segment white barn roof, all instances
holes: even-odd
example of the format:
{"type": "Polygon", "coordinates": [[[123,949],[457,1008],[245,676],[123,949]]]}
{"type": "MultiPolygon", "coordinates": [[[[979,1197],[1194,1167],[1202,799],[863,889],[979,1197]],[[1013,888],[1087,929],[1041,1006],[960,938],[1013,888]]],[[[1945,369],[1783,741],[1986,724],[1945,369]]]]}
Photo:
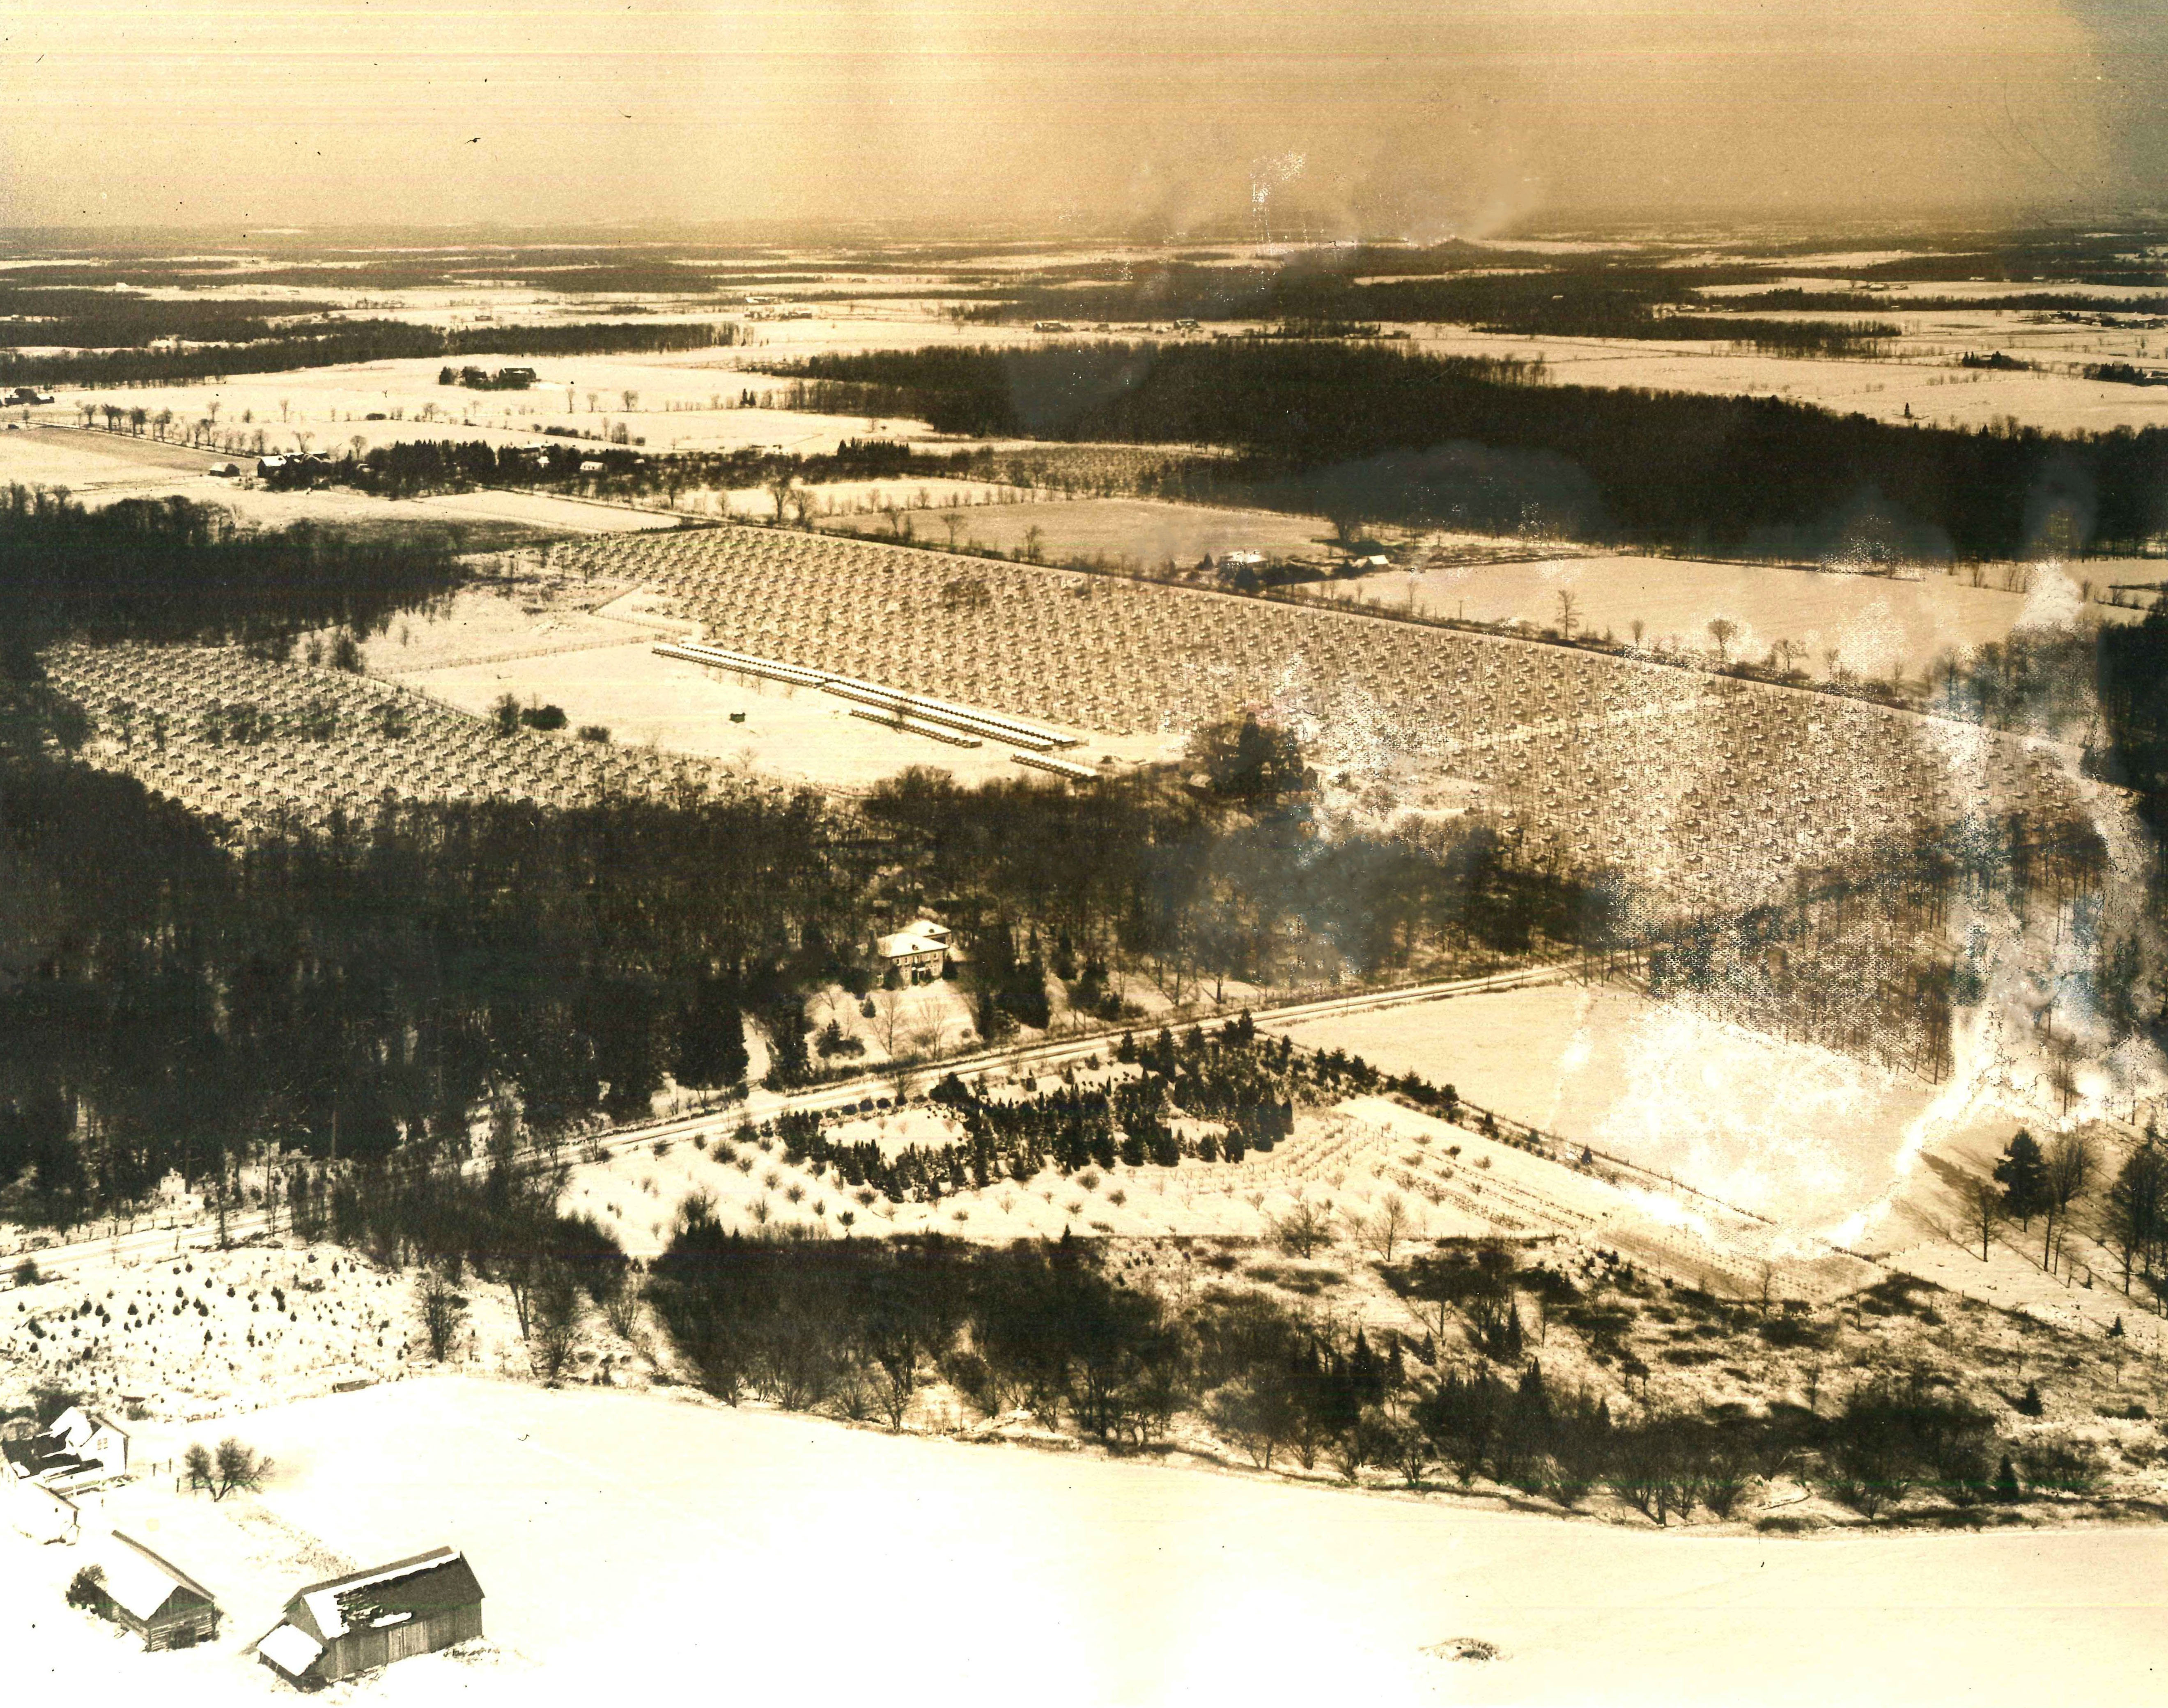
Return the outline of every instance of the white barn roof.
{"type": "Polygon", "coordinates": [[[114,1602],[137,1620],[148,1622],[162,1610],[177,1589],[186,1589],[207,1601],[215,1601],[209,1590],[126,1535],[114,1530],[111,1538],[116,1545],[105,1567],[104,1589],[114,1602]]]}

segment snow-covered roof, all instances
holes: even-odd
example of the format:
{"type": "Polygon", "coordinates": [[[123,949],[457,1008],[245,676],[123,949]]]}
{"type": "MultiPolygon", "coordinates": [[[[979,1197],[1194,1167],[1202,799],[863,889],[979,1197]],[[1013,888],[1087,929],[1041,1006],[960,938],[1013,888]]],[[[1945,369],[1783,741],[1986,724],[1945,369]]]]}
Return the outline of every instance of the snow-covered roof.
{"type": "Polygon", "coordinates": [[[177,1589],[188,1589],[208,1602],[215,1599],[210,1592],[183,1573],[123,1533],[114,1531],[111,1537],[115,1545],[105,1566],[104,1589],[113,1601],[139,1620],[148,1621],[162,1610],[177,1589]]]}
{"type": "Polygon", "coordinates": [[[877,949],[883,957],[891,958],[944,952],[953,934],[949,928],[933,920],[921,917],[878,939],[877,949]]]}
{"type": "Polygon", "coordinates": [[[281,1623],[256,1644],[257,1652],[290,1675],[298,1677],[323,1653],[323,1647],[292,1624],[281,1623]]]}
{"type": "MultiPolygon", "coordinates": [[[[298,1593],[287,1605],[290,1619],[299,1607],[326,1644],[336,1641],[354,1628],[349,1619],[368,1624],[395,1622],[385,1616],[401,1610],[396,1604],[410,1598],[396,1594],[387,1596],[372,1594],[394,1583],[411,1584],[412,1580],[455,1568],[460,1583],[450,1587],[449,1600],[479,1599],[481,1593],[460,1552],[442,1546],[425,1555],[310,1587],[298,1593]]],[[[424,1592],[425,1601],[438,1599],[424,1592]]]]}
{"type": "Polygon", "coordinates": [[[101,1429],[110,1429],[125,1438],[127,1433],[101,1415],[89,1413],[79,1406],[72,1406],[56,1419],[49,1433],[61,1439],[68,1451],[79,1453],[101,1429]]]}
{"type": "Polygon", "coordinates": [[[911,927],[904,931],[879,937],[876,945],[878,952],[884,958],[893,959],[945,952],[945,936],[937,937],[911,927]]]}

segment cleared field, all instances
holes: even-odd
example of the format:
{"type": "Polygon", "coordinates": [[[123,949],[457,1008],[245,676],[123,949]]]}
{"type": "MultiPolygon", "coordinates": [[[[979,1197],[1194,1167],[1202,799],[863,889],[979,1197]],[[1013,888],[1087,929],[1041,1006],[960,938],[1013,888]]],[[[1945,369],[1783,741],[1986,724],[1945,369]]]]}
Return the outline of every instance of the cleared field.
{"type": "MultiPolygon", "coordinates": [[[[221,455],[310,449],[326,453],[417,439],[451,438],[523,444],[534,443],[553,425],[603,441],[616,426],[653,451],[676,448],[725,449],[762,445],[830,451],[842,439],[869,436],[866,420],[736,406],[744,390],[765,397],[784,384],[760,374],[741,372],[747,352],[720,347],[654,354],[529,358],[489,356],[460,359],[454,365],[535,367],[539,382],[524,391],[478,391],[437,383],[441,360],[410,358],[236,377],[214,384],[69,389],[30,414],[37,420],[63,425],[81,420],[76,404],[103,401],[173,414],[178,430],[209,419],[221,455]]],[[[926,429],[905,422],[885,423],[889,437],[922,437],[926,429]]]]}
{"type": "MultiPolygon", "coordinates": [[[[993,741],[962,748],[852,714],[851,703],[814,688],[735,675],[685,660],[656,656],[645,639],[615,644],[575,646],[498,661],[400,673],[398,679],[478,717],[504,693],[562,706],[573,725],[601,723],[619,747],[696,756],[733,771],[847,790],[863,789],[914,764],[946,769],[964,782],[1022,775],[1007,747],[993,741]]],[[[1159,757],[1162,743],[1134,736],[1093,738],[1085,761],[1159,757]]]]}
{"type": "Polygon", "coordinates": [[[1431,353],[1544,360],[1554,383],[1719,395],[1774,395],[1886,421],[1913,420],[1932,425],[1981,428],[2014,416],[2024,424],[2056,432],[2098,432],[2168,423],[2168,400],[2160,390],[2087,380],[2065,373],[1962,369],[1956,363],[1969,337],[1975,349],[1998,342],[1979,329],[1953,327],[1909,350],[1901,341],[1887,358],[1813,359],[1762,354],[1710,342],[1665,342],[1480,333],[1459,326],[1433,325],[1411,327],[1414,345],[1431,353]]]}
{"type": "Polygon", "coordinates": [[[236,460],[252,469],[252,455],[236,458],[143,437],[47,426],[0,435],[0,481],[66,487],[76,498],[93,507],[128,498],[185,497],[195,502],[223,506],[248,524],[278,526],[304,521],[343,524],[436,520],[497,522],[566,533],[599,533],[673,527],[677,522],[667,515],[537,493],[471,491],[398,501],[338,490],[283,491],[207,473],[213,462],[236,460]]]}
{"type": "MultiPolygon", "coordinates": [[[[1831,1229],[1894,1187],[1910,1167],[1911,1147],[1922,1138],[1950,1138],[1949,1128],[1929,1117],[1941,1088],[1820,1048],[1757,1034],[1614,988],[1556,985],[1353,1015],[1286,1028],[1299,1045],[1346,1050],[1395,1074],[1415,1071],[1484,1106],[1627,1159],[1799,1230],[1831,1229]]],[[[2006,1135],[2017,1117],[1988,1108],[1970,1112],[1963,1125],[2006,1135]]]]}
{"type": "MultiPolygon", "coordinates": [[[[1331,527],[1320,517],[1117,498],[1049,501],[964,509],[957,529],[956,543],[1014,552],[1028,544],[1028,536],[1037,530],[1039,551],[1047,561],[1059,563],[1075,558],[1156,570],[1172,560],[1187,569],[1208,554],[1216,559],[1230,551],[1252,550],[1272,555],[1316,554],[1331,538],[1331,527]]],[[[945,512],[937,506],[911,512],[918,537],[934,541],[946,540],[945,512]]],[[[839,520],[834,526],[863,534],[887,530],[885,517],[839,520]]]]}
{"type": "MultiPolygon", "coordinates": [[[[1791,1540],[1675,1537],[1427,1501],[1298,1488],[1185,1469],[893,1436],[795,1418],[633,1396],[428,1378],[255,1414],[245,1433],[283,1466],[261,1498],[237,1497],[205,1520],[236,1534],[212,1583],[242,1614],[306,1581],[291,1559],[302,1550],[366,1563],[448,1541],[465,1550],[485,1589],[489,1641],[515,1656],[401,1662],[367,1689],[389,1701],[531,1701],[540,1664],[552,1698],[625,1688],[630,1655],[644,1677],[728,1677],[736,1690],[821,1702],[866,1694],[868,1656],[909,1656],[940,1631],[939,1664],[880,1668],[883,1700],[927,1705],[1016,1690],[1051,1705],[1364,1702],[1821,1704],[1838,1672],[1851,1701],[2135,1700],[2168,1658],[2168,1541],[2149,1529],[1791,1540]],[[1454,1663],[1433,1652],[1460,1637],[1496,1644],[1499,1660],[1454,1663]],[[2011,1625],[2052,1620],[2056,1643],[2010,1643],[2011,1625]],[[2115,1584],[2114,1594],[2071,1594],[2072,1583],[2115,1584]]],[[[10,1660],[75,1695],[118,1700],[154,1667],[167,1700],[207,1703],[280,1688],[238,1648],[257,1634],[237,1616],[215,1648],[147,1659],[58,1605],[61,1585],[88,1549],[36,1549],[0,1534],[10,1605],[36,1610],[10,1660]]],[[[182,1500],[138,1510],[115,1499],[109,1520],[139,1527],[182,1500]]]]}
{"type": "Polygon", "coordinates": [[[1331,785],[1356,792],[1380,785],[1396,807],[1464,811],[1472,785],[1482,808],[1525,851],[1572,868],[1613,867],[1642,883],[1667,906],[1735,907],[1782,894],[1798,872],[1825,868],[1971,810],[2061,812],[2080,798],[2059,758],[1986,730],[1634,660],[1322,610],[783,530],[735,528],[569,544],[553,554],[553,567],[667,593],[711,644],[1090,734],[1179,741],[1201,723],[1267,707],[1299,733],[1331,785]]]}
{"type": "Polygon", "coordinates": [[[1779,640],[1793,644],[1794,666],[1825,681],[1839,671],[1868,679],[1921,678],[1939,655],[2003,639],[2017,627],[2064,625],[2086,609],[2111,620],[2139,614],[2103,606],[2080,607],[2080,573],[2101,578],[2096,566],[2032,565],[2030,593],[2008,592],[1934,572],[1916,580],[1641,556],[1593,555],[1528,562],[1472,563],[1305,584],[1304,591],[1398,613],[1555,629],[1561,621],[1560,593],[1571,595],[1575,629],[1629,640],[1641,624],[1640,644],[1655,651],[1680,652],[1714,663],[1720,655],[1708,624],[1721,618],[1736,625],[1724,656],[1763,660],[1779,640]]]}

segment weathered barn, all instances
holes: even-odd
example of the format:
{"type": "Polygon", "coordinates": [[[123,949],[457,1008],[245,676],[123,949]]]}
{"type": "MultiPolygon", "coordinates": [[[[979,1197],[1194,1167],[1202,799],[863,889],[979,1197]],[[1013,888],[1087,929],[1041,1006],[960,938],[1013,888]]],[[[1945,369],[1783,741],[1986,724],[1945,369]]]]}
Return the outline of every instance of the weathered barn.
{"type": "Polygon", "coordinates": [[[105,1561],[98,1611],[143,1638],[145,1649],[153,1651],[188,1647],[215,1639],[221,1615],[211,1592],[167,1561],[125,1534],[114,1530],[105,1561]]]}
{"type": "Polygon", "coordinates": [[[482,1590],[462,1554],[447,1546],[425,1554],[308,1587],[289,1600],[281,1622],[254,1645],[258,1656],[290,1682],[306,1689],[482,1636],[482,1590]]]}

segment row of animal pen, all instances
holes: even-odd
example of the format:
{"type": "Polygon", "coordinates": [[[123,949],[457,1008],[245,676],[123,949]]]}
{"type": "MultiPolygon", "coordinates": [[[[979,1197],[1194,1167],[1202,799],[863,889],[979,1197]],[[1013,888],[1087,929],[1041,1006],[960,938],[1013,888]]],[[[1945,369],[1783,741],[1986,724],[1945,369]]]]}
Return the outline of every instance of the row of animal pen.
{"type": "Polygon", "coordinates": [[[510,799],[561,809],[615,794],[667,796],[683,789],[713,788],[719,781],[705,762],[518,727],[508,730],[403,687],[350,673],[256,659],[231,648],[62,645],[45,660],[50,681],[82,708],[92,725],[93,758],[195,811],[247,825],[288,822],[321,827],[336,813],[366,817],[385,797],[417,800],[510,799]]]}

